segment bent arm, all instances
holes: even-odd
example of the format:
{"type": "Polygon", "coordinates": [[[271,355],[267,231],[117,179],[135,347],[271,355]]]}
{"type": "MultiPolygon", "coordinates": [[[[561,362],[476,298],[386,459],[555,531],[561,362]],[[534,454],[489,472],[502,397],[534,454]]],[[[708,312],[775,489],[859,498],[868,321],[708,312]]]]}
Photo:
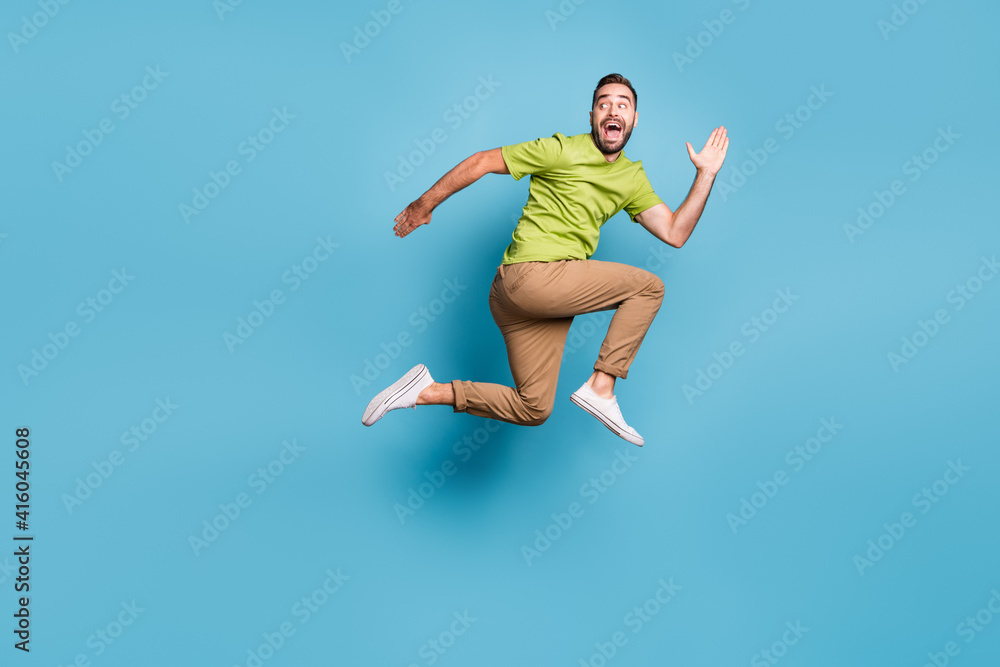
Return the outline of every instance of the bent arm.
{"type": "Polygon", "coordinates": [[[687,196],[677,210],[672,212],[665,204],[661,203],[635,216],[635,220],[641,224],[657,238],[674,247],[680,248],[689,238],[702,213],[716,176],[724,161],[729,143],[726,127],[720,126],[711,133],[702,151],[696,154],[690,143],[686,143],[689,156],[697,170],[695,179],[687,196]]]}
{"type": "Polygon", "coordinates": [[[665,204],[661,203],[636,215],[635,220],[656,237],[671,246],[679,248],[688,240],[701,216],[715,180],[715,174],[699,170],[687,196],[677,210],[673,211],[665,204]]]}
{"type": "Polygon", "coordinates": [[[488,173],[506,174],[510,173],[503,159],[500,147],[490,150],[477,152],[461,162],[448,172],[429,189],[395,218],[394,233],[400,237],[406,236],[418,226],[429,223],[433,210],[453,194],[477,181],[488,173]]]}
{"type": "Polygon", "coordinates": [[[433,186],[418,199],[425,206],[431,211],[451,195],[473,183],[488,173],[510,174],[502,157],[500,147],[491,150],[478,152],[467,158],[447,173],[433,186]]]}

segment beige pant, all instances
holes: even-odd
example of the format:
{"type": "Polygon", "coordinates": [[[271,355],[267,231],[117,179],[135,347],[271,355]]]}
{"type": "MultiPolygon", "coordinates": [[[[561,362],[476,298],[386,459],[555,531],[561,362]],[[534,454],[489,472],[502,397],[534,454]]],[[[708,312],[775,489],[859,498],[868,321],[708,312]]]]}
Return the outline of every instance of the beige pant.
{"type": "Polygon", "coordinates": [[[500,266],[492,284],[489,299],[491,313],[505,340],[511,370],[516,388],[496,384],[453,380],[456,402],[455,411],[522,425],[540,425],[551,415],[565,342],[574,315],[616,309],[594,368],[624,379],[647,330],[659,309],[664,292],[663,282],[650,272],[627,265],[593,260],[563,260],[554,262],[529,262],[500,266]]]}

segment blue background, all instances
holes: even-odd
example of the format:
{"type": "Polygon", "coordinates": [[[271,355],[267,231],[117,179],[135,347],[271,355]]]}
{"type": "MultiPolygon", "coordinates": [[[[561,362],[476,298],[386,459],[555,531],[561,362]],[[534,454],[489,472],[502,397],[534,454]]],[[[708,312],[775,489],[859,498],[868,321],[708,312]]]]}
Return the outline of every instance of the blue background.
{"type": "Polygon", "coordinates": [[[924,665],[954,642],[950,665],[996,665],[1000,656],[997,567],[997,332],[1000,285],[984,262],[1000,252],[994,202],[999,11],[993,2],[909,2],[891,32],[892,2],[539,3],[413,2],[389,3],[244,2],[226,12],[210,1],[56,3],[16,0],[3,7],[3,211],[0,244],[3,290],[3,535],[14,536],[14,429],[31,429],[32,653],[13,650],[14,558],[1,557],[3,664],[179,665],[765,665],[924,665]],[[436,376],[510,383],[503,344],[487,310],[488,287],[527,194],[527,182],[491,175],[442,204],[430,225],[401,240],[391,235],[393,217],[457,162],[479,150],[553,134],[585,132],[593,84],[612,70],[626,74],[638,89],[639,124],[627,148],[671,208],[682,202],[694,174],[683,142],[701,147],[714,126],[729,128],[730,152],[699,226],[684,249],[667,248],[621,214],[607,224],[595,258],[653,269],[668,286],[663,306],[619,395],[625,416],[647,439],[636,450],[570,404],[568,395],[588,376],[607,323],[594,314],[574,323],[553,416],[537,429],[499,425],[439,408],[395,413],[368,430],[359,421],[369,397],[418,362],[436,376]],[[905,189],[862,234],[845,229],[895,181],[905,189]],[[180,212],[232,159],[239,169],[196,216],[180,212]],[[240,344],[225,340],[275,289],[284,299],[240,344]],[[802,465],[785,455],[818,435],[823,419],[839,424],[836,434],[802,465]],[[933,331],[906,363],[891,363],[923,321],[933,331]],[[287,272],[320,254],[327,258],[297,285],[287,272]],[[81,143],[92,150],[69,172],[53,168],[81,143]],[[114,102],[148,78],[127,118],[114,102]],[[776,320],[771,309],[779,289],[798,297],[776,320]],[[146,424],[145,441],[131,452],[122,436],[146,424]],[[133,278],[117,294],[102,292],[122,269],[133,278]],[[250,160],[243,141],[258,133],[268,144],[250,160]],[[745,351],[725,368],[717,361],[735,340],[745,351]],[[668,603],[656,602],[660,579],[677,587],[668,603]],[[958,308],[956,285],[979,290],[958,308]],[[914,173],[911,158],[925,153],[934,163],[914,173]],[[452,303],[438,301],[448,282],[459,287],[452,303]],[[114,131],[87,145],[104,118],[114,131]],[[583,511],[567,528],[564,515],[573,502],[583,511]],[[959,625],[980,612],[980,632],[959,625]],[[108,302],[88,317],[87,298],[108,302]],[[437,129],[433,153],[418,153],[437,129]]]}

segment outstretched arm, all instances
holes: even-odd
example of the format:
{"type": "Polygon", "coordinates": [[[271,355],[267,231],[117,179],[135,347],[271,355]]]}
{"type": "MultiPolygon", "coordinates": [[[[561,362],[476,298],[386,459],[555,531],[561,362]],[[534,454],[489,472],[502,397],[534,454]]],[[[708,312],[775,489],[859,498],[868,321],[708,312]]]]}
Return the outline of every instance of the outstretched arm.
{"type": "Polygon", "coordinates": [[[721,126],[714,130],[700,153],[695,153],[691,144],[686,143],[689,156],[697,170],[695,179],[687,196],[676,211],[672,211],[664,204],[659,204],[636,215],[634,219],[655,236],[671,246],[679,248],[688,240],[702,213],[716,176],[724,161],[729,142],[726,129],[721,126]]]}
{"type": "Polygon", "coordinates": [[[418,199],[408,205],[395,219],[394,233],[403,238],[417,227],[430,222],[432,211],[447,198],[456,192],[472,184],[487,173],[510,174],[502,157],[500,147],[491,150],[478,152],[464,160],[446,174],[418,199]]]}

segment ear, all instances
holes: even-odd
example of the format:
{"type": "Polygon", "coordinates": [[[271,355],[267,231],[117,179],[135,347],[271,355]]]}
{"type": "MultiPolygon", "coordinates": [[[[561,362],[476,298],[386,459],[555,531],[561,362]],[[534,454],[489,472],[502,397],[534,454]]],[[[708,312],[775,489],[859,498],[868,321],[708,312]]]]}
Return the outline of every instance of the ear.
{"type": "Polygon", "coordinates": [[[589,114],[589,123],[588,123],[592,128],[593,122],[593,111],[590,111],[589,114]]]}
{"type": "Polygon", "coordinates": [[[633,130],[638,124],[638,112],[635,112],[633,119],[633,130]]]}

